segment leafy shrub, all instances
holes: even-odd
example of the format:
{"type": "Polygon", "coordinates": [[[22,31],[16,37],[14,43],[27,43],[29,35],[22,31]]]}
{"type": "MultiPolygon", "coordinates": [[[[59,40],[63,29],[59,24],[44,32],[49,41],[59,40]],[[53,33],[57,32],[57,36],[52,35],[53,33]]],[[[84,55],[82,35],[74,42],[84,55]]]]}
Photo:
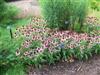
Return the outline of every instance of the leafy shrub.
{"type": "Polygon", "coordinates": [[[4,0],[0,0],[0,25],[1,27],[5,27],[9,24],[14,23],[14,18],[18,12],[17,8],[14,6],[12,6],[6,3],[5,2],[4,0]]]}
{"type": "Polygon", "coordinates": [[[6,73],[5,75],[26,75],[24,66],[21,64],[17,64],[15,65],[10,67],[6,73]]]}
{"type": "Polygon", "coordinates": [[[72,0],[61,0],[63,1],[59,0],[48,0],[50,1],[44,0],[40,0],[40,4],[42,8],[43,18],[44,16],[44,18],[47,22],[48,27],[53,28],[51,29],[55,28],[64,29],[68,29],[70,26],[70,29],[74,29],[74,26],[76,22],[80,24],[80,29],[82,28],[84,20],[86,16],[88,7],[88,0],[83,1],[85,0],[76,0],[78,1],[72,0]]]}
{"type": "MultiPolygon", "coordinates": [[[[0,38],[1,41],[0,41],[0,54],[1,54],[1,58],[5,60],[7,57],[9,57],[10,54],[15,54],[15,52],[19,48],[22,41],[21,41],[22,39],[17,39],[15,40],[15,39],[10,39],[9,36],[3,37],[0,38]],[[4,59],[4,58],[6,58],[4,59]]],[[[1,59],[0,61],[2,61],[1,59]]]]}
{"type": "Polygon", "coordinates": [[[15,39],[11,39],[9,32],[9,30],[8,32],[5,28],[1,28],[0,26],[0,71],[1,75],[5,75],[5,74],[10,67],[14,64],[16,64],[19,59],[19,58],[16,57],[15,53],[18,48],[19,48],[22,41],[22,39],[20,38],[15,39]]]}
{"type": "Polygon", "coordinates": [[[10,64],[3,65],[1,66],[0,64],[0,71],[1,75],[26,75],[25,70],[26,69],[25,66],[24,66],[21,64],[17,63],[17,64],[10,65],[10,64]]]}
{"type": "Polygon", "coordinates": [[[0,39],[1,40],[3,41],[0,41],[0,65],[6,64],[4,65],[9,64],[11,64],[11,62],[17,59],[15,55],[15,51],[18,50],[16,49],[20,47],[20,42],[22,41],[15,40],[17,41],[13,40],[13,42],[11,39],[7,39],[10,37],[3,38],[5,37],[1,38],[0,39]]]}

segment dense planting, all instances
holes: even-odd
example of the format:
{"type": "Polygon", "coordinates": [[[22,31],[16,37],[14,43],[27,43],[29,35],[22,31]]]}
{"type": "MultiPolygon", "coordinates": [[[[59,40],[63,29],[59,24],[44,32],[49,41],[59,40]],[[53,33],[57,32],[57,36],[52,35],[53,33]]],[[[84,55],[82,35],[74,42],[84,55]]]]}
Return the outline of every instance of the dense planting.
{"type": "MultiPolygon", "coordinates": [[[[41,57],[40,61],[38,62],[43,62],[43,61],[45,62],[52,63],[57,60],[63,58],[65,60],[71,58],[69,57],[73,58],[84,59],[88,59],[88,56],[92,56],[92,53],[99,53],[100,51],[99,52],[100,47],[99,42],[100,44],[100,36],[98,35],[93,34],[81,33],[80,34],[72,31],[60,31],[54,30],[56,31],[51,31],[51,29],[44,27],[46,26],[45,21],[41,19],[35,18],[31,24],[20,28],[17,28],[15,34],[15,38],[20,37],[18,36],[23,36],[25,40],[24,41],[21,46],[16,52],[16,56],[24,58],[25,57],[29,58],[30,59],[38,59],[38,57],[41,57]],[[48,56],[49,53],[51,55],[49,60],[49,58],[44,58],[48,56]],[[57,53],[59,53],[53,57],[52,55],[56,53],[57,53]],[[45,56],[45,51],[47,51],[47,53],[45,56]],[[42,56],[43,54],[43,58],[42,58],[41,54],[42,56]],[[58,58],[56,58],[57,55],[58,58]],[[51,61],[53,62],[50,62],[51,61]]],[[[89,21],[88,22],[89,24],[89,21]]]]}

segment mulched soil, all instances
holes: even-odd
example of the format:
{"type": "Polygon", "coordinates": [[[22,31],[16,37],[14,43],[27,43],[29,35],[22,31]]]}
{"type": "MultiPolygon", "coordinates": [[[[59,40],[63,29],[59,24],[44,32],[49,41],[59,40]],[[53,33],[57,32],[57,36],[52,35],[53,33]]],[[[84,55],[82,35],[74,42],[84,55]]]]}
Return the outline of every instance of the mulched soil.
{"type": "Polygon", "coordinates": [[[75,62],[71,63],[63,62],[59,62],[53,65],[49,65],[51,66],[48,65],[45,65],[40,69],[35,68],[31,66],[30,65],[27,71],[28,75],[100,75],[100,56],[96,56],[95,54],[95,56],[86,61],[80,61],[76,60],[75,62]]]}

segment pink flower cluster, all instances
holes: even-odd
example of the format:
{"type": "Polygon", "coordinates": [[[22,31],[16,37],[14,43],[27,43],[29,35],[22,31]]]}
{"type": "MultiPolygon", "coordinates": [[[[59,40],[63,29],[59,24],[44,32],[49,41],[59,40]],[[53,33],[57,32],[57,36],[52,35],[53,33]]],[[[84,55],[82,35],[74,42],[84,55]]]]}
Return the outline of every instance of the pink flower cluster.
{"type": "Polygon", "coordinates": [[[86,18],[86,23],[92,26],[100,26],[100,19],[96,18],[98,17],[91,16],[86,18]]]}
{"type": "MultiPolygon", "coordinates": [[[[21,49],[25,48],[29,48],[32,44],[33,41],[39,41],[40,46],[35,48],[36,49],[29,49],[29,50],[24,52],[23,54],[26,56],[29,56],[31,58],[38,55],[38,54],[43,53],[45,49],[49,49],[48,50],[50,53],[58,51],[60,51],[61,48],[66,49],[73,49],[77,47],[79,47],[81,52],[82,51],[86,48],[87,45],[87,48],[91,48],[94,44],[99,44],[100,42],[100,37],[98,36],[90,36],[86,33],[83,33],[79,34],[75,32],[69,31],[52,31],[48,28],[45,27],[45,24],[41,24],[43,23],[36,25],[38,26],[35,26],[36,22],[34,25],[35,19],[32,24],[31,22],[31,25],[26,25],[28,26],[21,27],[17,29],[16,28],[15,37],[20,37],[21,34],[22,35],[25,37],[25,41],[23,42],[21,47],[22,47],[21,49]],[[88,43],[88,45],[85,44],[88,43]],[[20,35],[18,35],[19,33],[20,35]]],[[[40,22],[42,21],[39,21],[39,18],[38,21],[40,22]]]]}

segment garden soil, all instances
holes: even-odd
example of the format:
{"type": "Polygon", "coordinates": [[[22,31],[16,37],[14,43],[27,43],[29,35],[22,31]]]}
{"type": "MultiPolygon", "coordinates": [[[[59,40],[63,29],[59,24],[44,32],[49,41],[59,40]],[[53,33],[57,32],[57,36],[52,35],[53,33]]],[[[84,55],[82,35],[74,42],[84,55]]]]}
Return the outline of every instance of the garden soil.
{"type": "Polygon", "coordinates": [[[27,71],[28,75],[100,75],[100,56],[95,56],[86,61],[81,61],[75,60],[75,61],[71,63],[65,62],[59,62],[53,65],[48,66],[50,65],[44,65],[41,69],[37,69],[31,66],[30,65],[27,71]]]}

